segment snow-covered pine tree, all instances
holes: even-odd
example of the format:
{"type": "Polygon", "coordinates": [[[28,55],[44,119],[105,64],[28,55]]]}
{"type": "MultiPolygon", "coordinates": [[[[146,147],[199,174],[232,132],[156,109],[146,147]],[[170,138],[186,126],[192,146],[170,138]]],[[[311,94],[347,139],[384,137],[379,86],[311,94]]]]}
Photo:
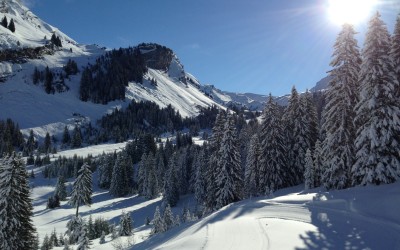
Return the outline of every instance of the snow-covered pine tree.
{"type": "Polygon", "coordinates": [[[57,196],[58,196],[59,200],[66,200],[67,196],[67,192],[65,184],[66,180],[65,180],[64,176],[61,175],[58,179],[57,182],[54,193],[54,197],[57,196]]]}
{"type": "Polygon", "coordinates": [[[110,187],[113,169],[115,163],[114,154],[107,154],[107,155],[103,153],[101,157],[100,158],[99,165],[98,169],[99,169],[98,185],[100,188],[109,189],[110,187]]]}
{"type": "Polygon", "coordinates": [[[307,89],[303,96],[301,96],[300,100],[301,108],[303,111],[304,116],[301,118],[303,118],[303,122],[305,125],[306,132],[305,133],[306,140],[306,144],[310,150],[314,149],[315,144],[318,138],[319,131],[318,126],[318,121],[316,107],[313,100],[313,94],[308,90],[307,89]]]}
{"type": "Polygon", "coordinates": [[[78,245],[77,250],[83,250],[90,249],[90,245],[91,243],[88,236],[87,228],[85,224],[82,225],[78,240],[78,245]]]}
{"type": "Polygon", "coordinates": [[[62,144],[67,145],[69,145],[71,141],[71,137],[67,126],[65,126],[64,129],[62,139],[62,144]]]}
{"type": "Polygon", "coordinates": [[[210,212],[214,210],[216,206],[216,195],[217,189],[215,175],[218,170],[218,165],[219,157],[218,153],[220,148],[223,135],[226,118],[224,111],[220,110],[216,118],[214,126],[212,129],[212,135],[210,139],[209,149],[211,153],[210,154],[209,162],[207,168],[206,176],[207,184],[206,207],[206,212],[210,212]]]}
{"type": "Polygon", "coordinates": [[[306,153],[305,166],[304,178],[305,184],[305,190],[308,190],[314,188],[314,166],[312,157],[310,149],[307,149],[306,153]]]}
{"type": "Polygon", "coordinates": [[[80,236],[84,222],[80,216],[74,216],[68,221],[67,226],[66,236],[67,234],[68,236],[68,240],[64,242],[66,243],[73,244],[77,242],[80,236]]]}
{"type": "Polygon", "coordinates": [[[154,214],[152,222],[153,226],[151,233],[151,234],[155,234],[165,232],[165,224],[163,218],[161,216],[159,206],[157,206],[154,214]]]}
{"type": "Polygon", "coordinates": [[[21,154],[12,153],[11,155],[0,158],[0,222],[0,249],[30,249],[34,246],[36,229],[35,231],[31,218],[33,214],[33,209],[30,196],[29,195],[29,184],[28,175],[26,171],[24,161],[22,158],[21,154]]]}
{"type": "Polygon", "coordinates": [[[259,187],[259,178],[260,164],[261,152],[259,139],[259,135],[255,133],[251,138],[248,148],[247,158],[245,168],[245,186],[244,188],[246,197],[250,197],[257,196],[259,193],[260,188],[259,187]]]}
{"type": "Polygon", "coordinates": [[[307,142],[307,125],[302,118],[305,116],[304,111],[301,107],[300,98],[295,86],[293,86],[290,97],[288,106],[286,107],[283,118],[284,132],[286,136],[287,154],[287,161],[290,165],[290,170],[288,173],[288,184],[293,185],[300,184],[303,179],[304,172],[305,154],[308,147],[307,142]]]}
{"type": "Polygon", "coordinates": [[[89,218],[87,225],[87,234],[88,232],[87,236],[90,240],[95,239],[96,234],[93,221],[92,215],[90,215],[89,218]]]}
{"type": "Polygon", "coordinates": [[[113,169],[110,187],[109,193],[116,197],[121,197],[126,195],[130,192],[132,185],[132,177],[133,165],[131,159],[124,149],[118,156],[113,169]]]}
{"type": "Polygon", "coordinates": [[[386,26],[380,18],[380,14],[378,12],[370,21],[362,54],[363,58],[360,75],[361,89],[360,99],[356,107],[356,124],[359,125],[357,132],[357,137],[355,142],[356,150],[356,161],[351,171],[353,185],[361,185],[391,183],[398,179],[400,171],[400,119],[399,100],[394,92],[399,88],[399,83],[394,74],[394,68],[389,56],[390,48],[390,36],[386,26]]]}
{"type": "Polygon", "coordinates": [[[73,185],[70,201],[69,199],[68,204],[74,207],[76,207],[76,217],[78,217],[79,207],[82,203],[83,204],[90,206],[90,205],[92,201],[91,197],[92,193],[92,171],[90,170],[90,166],[86,163],[85,162],[79,171],[78,170],[78,175],[73,185]]]}
{"type": "Polygon", "coordinates": [[[322,153],[321,142],[318,140],[317,140],[313,154],[314,163],[314,187],[319,187],[322,185],[321,181],[323,170],[323,164],[322,153]]]}
{"type": "Polygon", "coordinates": [[[168,203],[164,211],[163,218],[165,229],[167,231],[172,228],[175,224],[175,219],[173,213],[169,204],[168,203]]]}
{"type": "Polygon", "coordinates": [[[283,132],[278,106],[273,100],[271,94],[270,94],[264,110],[264,119],[261,125],[261,147],[259,171],[259,191],[261,194],[273,191],[286,186],[292,185],[296,182],[293,180],[295,173],[292,169],[289,168],[287,160],[288,155],[285,143],[284,130],[283,132]]]}
{"type": "MultiPolygon", "coordinates": [[[[394,72],[397,79],[400,83],[400,15],[398,15],[397,18],[395,27],[393,35],[391,40],[392,42],[391,47],[391,51],[390,53],[393,65],[394,65],[394,72]]],[[[399,98],[400,95],[400,88],[397,88],[397,92],[399,98]]]]}
{"type": "Polygon", "coordinates": [[[221,142],[221,146],[218,153],[219,157],[218,164],[218,168],[216,169],[215,178],[217,188],[216,197],[216,207],[220,208],[236,201],[240,200],[243,196],[243,175],[240,162],[240,158],[237,139],[237,134],[233,116],[232,115],[228,115],[224,128],[224,133],[221,142]]]}
{"type": "Polygon", "coordinates": [[[207,191],[207,187],[206,185],[207,181],[206,179],[207,165],[204,146],[203,147],[199,152],[195,160],[194,167],[196,172],[195,173],[195,184],[194,188],[196,200],[199,205],[203,205],[206,199],[207,191]]]}
{"type": "Polygon", "coordinates": [[[148,173],[147,175],[148,170],[147,161],[147,154],[145,153],[144,152],[138,165],[138,191],[140,196],[144,196],[146,195],[147,183],[147,179],[148,173]]]}
{"type": "Polygon", "coordinates": [[[105,233],[103,230],[99,241],[100,244],[105,244],[106,243],[105,238],[105,233]]]}
{"type": "Polygon", "coordinates": [[[168,164],[168,169],[165,180],[164,191],[164,195],[163,200],[168,204],[172,206],[175,206],[179,200],[179,184],[177,174],[177,154],[175,151],[171,157],[168,164]]]}
{"type": "Polygon", "coordinates": [[[353,111],[358,99],[358,78],[361,60],[356,40],[354,36],[356,33],[352,25],[348,24],[344,24],[342,30],[339,34],[335,43],[332,62],[330,64],[333,68],[330,72],[331,79],[329,86],[327,97],[327,103],[324,114],[324,120],[323,129],[326,133],[326,137],[322,144],[324,167],[324,172],[322,178],[323,184],[329,189],[342,189],[349,186],[349,176],[351,168],[354,163],[355,147],[354,149],[355,131],[354,122],[355,113],[353,111]]]}
{"type": "Polygon", "coordinates": [[[159,183],[158,176],[156,172],[156,161],[152,152],[149,152],[149,154],[146,160],[147,170],[146,184],[145,191],[145,197],[149,199],[156,198],[159,194],[159,183]]]}
{"type": "Polygon", "coordinates": [[[120,220],[119,231],[119,236],[128,236],[132,235],[132,221],[131,216],[129,212],[122,211],[122,212],[120,220]]]}

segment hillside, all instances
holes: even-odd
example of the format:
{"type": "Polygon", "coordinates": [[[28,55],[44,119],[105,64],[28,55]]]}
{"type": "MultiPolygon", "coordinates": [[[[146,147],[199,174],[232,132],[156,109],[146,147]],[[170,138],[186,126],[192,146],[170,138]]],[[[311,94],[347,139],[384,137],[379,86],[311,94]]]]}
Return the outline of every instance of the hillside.
{"type": "MultiPolygon", "coordinates": [[[[134,221],[134,237],[122,237],[118,240],[119,244],[125,244],[133,239],[134,246],[130,249],[297,249],[400,249],[400,216],[397,210],[400,203],[400,183],[373,187],[359,187],[336,191],[327,191],[323,189],[303,190],[303,185],[278,191],[272,196],[263,196],[245,200],[231,204],[199,220],[184,223],[166,232],[150,237],[151,226],[145,224],[145,217],[152,218],[156,207],[161,205],[161,198],[148,200],[134,195],[121,198],[114,198],[105,191],[94,186],[93,203],[90,207],[82,206],[80,210],[84,220],[88,220],[91,214],[94,218],[101,216],[114,223],[119,223],[121,211],[130,212],[134,221]]],[[[46,209],[46,201],[53,193],[55,179],[44,179],[41,175],[41,169],[35,168],[36,178],[31,180],[32,194],[34,201],[34,222],[37,227],[41,240],[55,229],[57,233],[65,233],[66,223],[74,213],[75,209],[63,202],[60,207],[53,210],[46,209]]],[[[173,214],[182,214],[184,207],[194,210],[196,205],[192,195],[182,197],[177,206],[173,210],[173,214]]],[[[92,241],[91,249],[111,249],[116,244],[107,235],[105,244],[100,244],[98,239],[92,241]]],[[[95,146],[80,150],[81,155],[91,153],[95,156],[101,153],[95,146]]],[[[108,152],[120,148],[121,143],[101,148],[108,152]]],[[[62,154],[72,156],[75,152],[66,151],[62,154]]],[[[94,183],[97,183],[97,172],[94,173],[94,183]]]]}

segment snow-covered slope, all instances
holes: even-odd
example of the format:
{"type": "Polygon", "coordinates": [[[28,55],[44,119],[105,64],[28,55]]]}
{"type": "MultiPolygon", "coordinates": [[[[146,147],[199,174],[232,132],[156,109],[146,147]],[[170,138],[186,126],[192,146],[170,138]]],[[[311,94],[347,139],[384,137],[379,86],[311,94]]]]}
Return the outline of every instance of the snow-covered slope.
{"type": "MultiPolygon", "coordinates": [[[[134,249],[279,249],[400,249],[400,214],[398,210],[400,203],[400,182],[388,185],[350,188],[346,190],[330,191],[315,189],[306,192],[299,186],[278,191],[272,196],[254,198],[231,204],[204,218],[194,222],[184,223],[166,232],[150,237],[151,226],[145,226],[145,217],[152,218],[156,207],[161,205],[161,199],[147,200],[142,197],[132,196],[121,198],[114,198],[108,194],[108,191],[99,189],[94,185],[93,203],[90,207],[82,206],[79,213],[87,221],[90,215],[95,218],[100,216],[118,225],[122,210],[131,213],[134,224],[134,249]]],[[[40,168],[34,168],[37,177],[31,180],[34,215],[33,220],[42,242],[44,236],[51,233],[54,229],[59,233],[66,232],[66,224],[75,212],[74,208],[62,202],[61,207],[52,210],[46,209],[46,201],[53,193],[56,179],[43,179],[40,168]]],[[[173,210],[174,214],[181,214],[184,207],[195,209],[196,205],[192,196],[184,196],[173,210]]],[[[112,249],[114,243],[108,234],[105,244],[100,244],[98,238],[92,241],[91,249],[112,249]]],[[[100,154],[97,145],[81,150],[81,154],[100,154]]],[[[120,148],[121,144],[102,145],[102,150],[109,151],[120,148]]],[[[77,152],[73,150],[62,153],[69,156],[77,152]]],[[[128,241],[128,237],[120,237],[121,244],[128,241]]],[[[93,173],[94,183],[97,183],[97,173],[93,173]]]]}
{"type": "Polygon", "coordinates": [[[375,187],[361,187],[338,191],[326,192],[322,190],[313,190],[305,193],[300,187],[278,191],[274,197],[267,198],[263,197],[244,201],[229,205],[196,223],[176,228],[166,233],[155,236],[139,244],[132,249],[251,249],[377,249],[400,249],[400,216],[398,209],[400,202],[400,183],[375,187]]]}

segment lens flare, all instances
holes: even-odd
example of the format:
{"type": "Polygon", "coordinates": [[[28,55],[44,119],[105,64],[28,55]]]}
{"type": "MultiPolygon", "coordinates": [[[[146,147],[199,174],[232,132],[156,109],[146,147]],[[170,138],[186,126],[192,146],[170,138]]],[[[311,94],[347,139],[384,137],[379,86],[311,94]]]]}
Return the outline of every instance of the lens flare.
{"type": "Polygon", "coordinates": [[[329,5],[328,10],[331,21],[340,25],[347,23],[355,25],[365,20],[369,15],[373,9],[376,4],[377,0],[329,0],[329,5]]]}

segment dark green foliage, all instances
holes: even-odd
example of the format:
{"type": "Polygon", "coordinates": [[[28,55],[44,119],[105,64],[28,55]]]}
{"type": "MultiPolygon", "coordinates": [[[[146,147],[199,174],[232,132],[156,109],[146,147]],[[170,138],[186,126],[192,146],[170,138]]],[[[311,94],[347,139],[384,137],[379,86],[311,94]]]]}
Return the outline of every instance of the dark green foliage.
{"type": "Polygon", "coordinates": [[[67,77],[70,75],[75,75],[79,72],[77,64],[74,60],[69,59],[67,63],[63,68],[66,74],[66,78],[67,77]]]}
{"type": "Polygon", "coordinates": [[[45,137],[44,144],[44,152],[46,153],[50,153],[51,149],[51,139],[49,133],[47,132],[45,137]]]}
{"type": "Polygon", "coordinates": [[[62,138],[62,142],[65,146],[66,145],[70,144],[71,140],[71,137],[67,126],[65,126],[62,138]]]}
{"type": "Polygon", "coordinates": [[[16,29],[15,26],[14,21],[15,20],[11,19],[9,24],[8,27],[9,30],[14,33],[16,29]]]}
{"type": "Polygon", "coordinates": [[[53,32],[51,39],[51,42],[58,47],[62,47],[62,43],[60,37],[55,35],[53,32]]]}
{"type": "Polygon", "coordinates": [[[45,70],[45,90],[47,94],[53,93],[54,95],[54,91],[55,91],[52,85],[53,85],[53,78],[54,78],[53,74],[50,70],[48,66],[47,66],[45,70]]]}
{"type": "Polygon", "coordinates": [[[36,231],[33,225],[31,218],[33,215],[32,201],[29,194],[29,184],[28,175],[26,171],[24,161],[20,155],[14,153],[9,156],[0,157],[0,233],[0,249],[32,249],[34,244],[36,231]]]}
{"type": "Polygon", "coordinates": [[[148,71],[139,48],[131,48],[114,50],[109,52],[97,59],[94,65],[88,65],[83,71],[80,86],[80,99],[83,101],[91,101],[95,103],[100,103],[104,104],[114,100],[121,100],[125,99],[125,88],[130,81],[142,83],[143,79],[143,75],[148,71]]]}
{"type": "Polygon", "coordinates": [[[58,207],[60,207],[60,200],[58,196],[59,195],[57,195],[49,197],[47,203],[47,207],[48,209],[52,209],[58,207]]]}
{"type": "Polygon", "coordinates": [[[131,190],[133,186],[133,165],[131,159],[127,154],[125,150],[118,154],[113,170],[111,182],[110,187],[110,194],[116,197],[121,197],[127,195],[131,190]]]}
{"type": "Polygon", "coordinates": [[[82,141],[82,134],[81,130],[79,126],[75,126],[75,129],[74,129],[71,141],[71,147],[73,148],[77,148],[81,147],[82,141]]]}
{"type": "Polygon", "coordinates": [[[119,236],[130,236],[132,233],[133,228],[132,223],[133,223],[129,212],[127,213],[124,211],[122,211],[121,220],[120,218],[119,232],[119,236]]]}
{"type": "Polygon", "coordinates": [[[91,196],[92,194],[92,172],[89,166],[86,162],[81,168],[78,173],[78,175],[73,185],[73,188],[71,193],[71,197],[68,203],[72,206],[77,208],[76,209],[76,217],[78,217],[79,207],[82,204],[88,205],[89,207],[92,202],[91,196]]]}
{"type": "Polygon", "coordinates": [[[1,24],[3,27],[7,28],[8,26],[8,21],[6,16],[5,15],[2,19],[1,24]]]}
{"type": "MultiPolygon", "coordinates": [[[[0,156],[4,154],[4,153],[8,153],[8,154],[16,150],[19,151],[23,149],[24,147],[24,141],[22,133],[20,132],[19,125],[14,123],[11,119],[8,119],[5,121],[0,120],[0,156]]],[[[31,149],[33,150],[34,145],[31,149]]]]}

